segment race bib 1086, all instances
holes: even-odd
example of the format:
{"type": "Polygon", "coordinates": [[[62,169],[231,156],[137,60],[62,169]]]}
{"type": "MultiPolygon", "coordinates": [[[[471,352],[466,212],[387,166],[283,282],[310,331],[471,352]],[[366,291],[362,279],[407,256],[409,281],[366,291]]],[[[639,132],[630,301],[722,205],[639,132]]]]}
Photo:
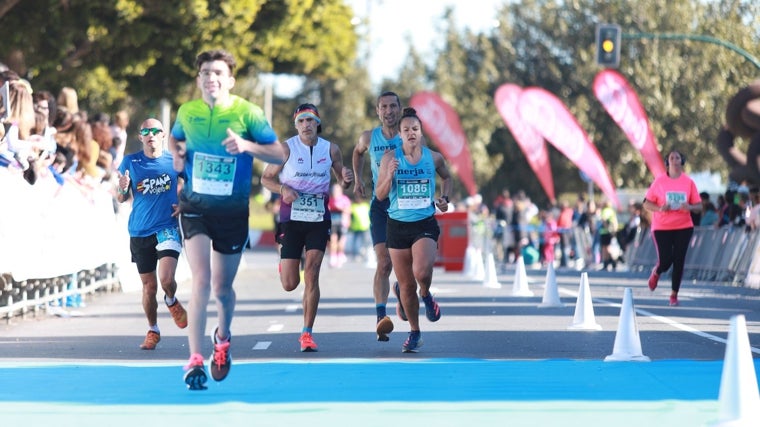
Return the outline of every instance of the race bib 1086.
{"type": "Polygon", "coordinates": [[[430,184],[430,179],[397,179],[397,201],[399,209],[420,209],[429,207],[431,205],[430,184]]]}

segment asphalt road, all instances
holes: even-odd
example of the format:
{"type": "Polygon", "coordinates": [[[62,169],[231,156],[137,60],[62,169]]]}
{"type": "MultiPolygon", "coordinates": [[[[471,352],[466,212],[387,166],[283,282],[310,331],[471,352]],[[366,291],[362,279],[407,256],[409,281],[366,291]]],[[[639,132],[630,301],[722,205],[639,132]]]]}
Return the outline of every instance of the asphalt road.
{"type": "MultiPolygon", "coordinates": [[[[760,291],[703,283],[684,283],[680,296],[681,307],[668,307],[668,283],[664,278],[654,294],[646,286],[646,277],[625,273],[586,272],[589,287],[582,286],[581,271],[556,270],[556,293],[564,307],[542,307],[547,271],[527,269],[527,280],[515,282],[514,267],[497,277],[498,283],[475,280],[460,272],[435,271],[433,289],[444,316],[436,323],[421,321],[424,345],[417,354],[400,353],[409,326],[393,316],[396,327],[389,342],[375,341],[371,280],[374,270],[358,262],[336,270],[325,265],[321,278],[322,297],[314,333],[320,351],[301,354],[297,340],[302,326],[301,289],[287,294],[279,285],[274,250],[246,252],[236,283],[238,302],[233,326],[233,369],[223,382],[208,381],[208,391],[187,391],[181,375],[188,355],[186,334],[174,326],[165,307],[160,308],[161,343],[153,352],[138,349],[147,327],[140,303],[139,286],[126,286],[129,269],[124,271],[126,292],[100,293],[86,299],[86,307],[23,319],[0,325],[0,409],[2,425],[111,426],[218,425],[241,426],[375,426],[425,424],[439,427],[486,426],[639,427],[643,425],[700,426],[743,418],[749,426],[760,424],[760,397],[756,396],[760,349],[760,291]],[[726,358],[726,348],[740,349],[737,337],[726,340],[733,315],[743,314],[751,349],[726,358]],[[606,362],[607,357],[632,354],[640,361],[606,362]],[[620,306],[628,288],[632,299],[620,306]]],[[[185,267],[178,298],[186,303],[190,291],[185,267]]],[[[389,312],[394,313],[395,297],[390,297],[389,312]]],[[[213,320],[216,311],[212,303],[208,308],[213,320]]],[[[211,354],[210,339],[203,353],[211,354]]],[[[216,323],[208,322],[209,334],[216,323]]]]}
{"type": "MultiPolygon", "coordinates": [[[[297,340],[302,325],[301,288],[288,294],[279,285],[275,252],[266,249],[247,252],[235,283],[237,305],[232,327],[235,360],[366,358],[370,359],[461,358],[520,360],[568,359],[575,360],[601,360],[611,353],[621,318],[621,305],[625,289],[630,287],[643,354],[654,360],[676,359],[723,360],[731,316],[744,314],[754,358],[760,356],[760,291],[707,283],[684,283],[680,295],[681,307],[668,307],[669,279],[663,278],[656,292],[650,292],[642,274],[587,271],[592,307],[577,298],[581,285],[581,271],[556,269],[557,291],[565,307],[540,308],[547,278],[546,270],[528,269],[528,284],[518,284],[518,288],[530,290],[534,296],[514,296],[515,276],[513,267],[498,276],[499,288],[488,287],[460,272],[448,272],[436,267],[433,290],[444,314],[439,322],[431,323],[423,319],[421,325],[425,344],[418,354],[401,354],[401,347],[409,326],[395,316],[395,298],[392,294],[387,308],[396,326],[389,342],[376,342],[374,331],[374,305],[371,294],[371,282],[374,271],[363,263],[349,263],[341,268],[329,268],[326,261],[321,276],[321,300],[314,332],[320,351],[310,354],[300,353],[297,340]],[[602,330],[594,331],[569,329],[580,310],[591,315],[602,330]]],[[[163,338],[155,351],[143,351],[138,348],[148,327],[140,303],[140,292],[97,293],[86,300],[86,307],[67,310],[69,315],[42,315],[36,318],[16,319],[0,326],[0,361],[184,361],[188,356],[186,334],[174,326],[164,306],[159,307],[159,324],[163,338]]],[[[189,296],[189,283],[184,280],[177,295],[184,304],[189,296]]],[[[214,329],[215,305],[209,304],[209,332],[214,329]]]]}

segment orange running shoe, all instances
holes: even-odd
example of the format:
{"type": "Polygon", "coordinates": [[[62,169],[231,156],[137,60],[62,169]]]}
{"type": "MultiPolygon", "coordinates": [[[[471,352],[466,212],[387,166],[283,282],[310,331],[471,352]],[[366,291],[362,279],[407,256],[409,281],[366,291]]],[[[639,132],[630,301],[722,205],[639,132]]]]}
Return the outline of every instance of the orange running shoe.
{"type": "Polygon", "coordinates": [[[377,341],[386,342],[390,340],[388,334],[392,332],[394,328],[393,322],[391,321],[390,317],[386,316],[377,321],[376,329],[377,335],[377,341]]]}
{"type": "Polygon", "coordinates": [[[160,334],[151,330],[147,332],[147,333],[145,338],[143,342],[140,346],[141,349],[146,350],[154,350],[157,344],[160,340],[160,334]]]}
{"type": "Polygon", "coordinates": [[[188,324],[187,316],[187,312],[179,301],[180,300],[176,300],[174,304],[168,307],[168,308],[175,323],[180,329],[186,328],[188,324]]]}

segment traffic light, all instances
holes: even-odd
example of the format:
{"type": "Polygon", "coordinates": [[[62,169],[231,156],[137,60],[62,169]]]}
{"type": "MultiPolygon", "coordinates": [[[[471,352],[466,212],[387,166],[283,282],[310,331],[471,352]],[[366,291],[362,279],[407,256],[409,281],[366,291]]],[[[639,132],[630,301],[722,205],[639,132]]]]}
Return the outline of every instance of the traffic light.
{"type": "Polygon", "coordinates": [[[598,24],[596,30],[596,49],[597,53],[596,57],[598,65],[609,68],[614,68],[618,67],[620,60],[620,51],[621,29],[619,25],[613,24],[598,24]]]}

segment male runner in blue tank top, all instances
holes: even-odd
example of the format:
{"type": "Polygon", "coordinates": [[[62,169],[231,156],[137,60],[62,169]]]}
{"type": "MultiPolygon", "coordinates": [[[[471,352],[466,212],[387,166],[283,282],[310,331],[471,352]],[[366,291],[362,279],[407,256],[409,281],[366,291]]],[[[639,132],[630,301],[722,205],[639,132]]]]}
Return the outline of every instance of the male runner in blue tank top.
{"type": "Polygon", "coordinates": [[[372,241],[377,261],[373,284],[373,291],[377,317],[376,330],[378,341],[389,341],[388,335],[393,329],[393,323],[386,314],[386,307],[390,289],[389,279],[392,267],[391,261],[386,244],[386,224],[388,216],[387,212],[389,204],[388,200],[377,200],[374,187],[378,179],[378,169],[382,157],[387,151],[392,150],[401,145],[401,140],[398,133],[398,123],[401,108],[399,96],[393,92],[383,92],[377,99],[376,111],[382,125],[362,133],[351,157],[355,176],[354,194],[366,199],[367,195],[363,182],[364,158],[365,153],[369,153],[372,178],[372,196],[370,208],[370,229],[372,241]]]}
{"type": "Polygon", "coordinates": [[[433,322],[438,321],[442,313],[430,290],[440,228],[434,215],[437,207],[443,212],[447,212],[452,183],[451,176],[443,156],[425,146],[421,122],[413,108],[405,108],[399,123],[402,145],[383,156],[375,189],[377,200],[390,200],[387,227],[387,245],[397,280],[394,289],[396,295],[400,297],[401,311],[408,319],[410,330],[409,336],[402,346],[403,353],[416,352],[422,343],[419,321],[419,298],[424,302],[427,320],[433,322]],[[442,180],[441,197],[435,199],[437,174],[442,180]]]}

